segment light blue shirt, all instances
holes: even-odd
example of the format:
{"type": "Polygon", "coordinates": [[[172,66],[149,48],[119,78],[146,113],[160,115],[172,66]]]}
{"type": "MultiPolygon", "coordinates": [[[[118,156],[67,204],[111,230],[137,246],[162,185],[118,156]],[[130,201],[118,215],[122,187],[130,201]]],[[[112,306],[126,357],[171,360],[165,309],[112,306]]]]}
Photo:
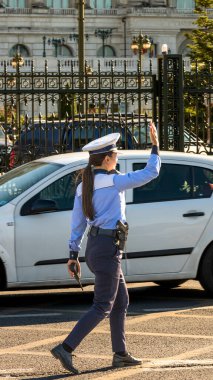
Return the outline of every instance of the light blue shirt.
{"type": "Polygon", "coordinates": [[[87,224],[97,226],[106,229],[115,229],[118,220],[126,223],[125,209],[126,205],[125,200],[125,190],[139,187],[146,184],[159,175],[161,161],[158,154],[151,154],[147,164],[144,169],[139,170],[125,174],[109,174],[101,173],[101,170],[95,174],[93,199],[94,215],[94,220],[87,219],[84,214],[82,208],[82,182],[78,186],[76,192],[73,211],[72,213],[71,234],[69,242],[69,248],[73,251],[79,251],[81,247],[81,243],[87,224]]]}

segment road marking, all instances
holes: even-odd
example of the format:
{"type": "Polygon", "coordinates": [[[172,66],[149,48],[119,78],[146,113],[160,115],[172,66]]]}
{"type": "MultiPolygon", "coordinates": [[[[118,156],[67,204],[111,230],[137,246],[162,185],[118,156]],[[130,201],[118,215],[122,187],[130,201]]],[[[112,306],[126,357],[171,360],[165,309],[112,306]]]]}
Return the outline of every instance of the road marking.
{"type": "Polygon", "coordinates": [[[208,346],[203,347],[190,351],[187,350],[187,351],[177,355],[175,355],[168,359],[182,359],[194,357],[199,356],[206,353],[211,353],[209,352],[213,351],[213,345],[210,345],[208,346]]]}
{"type": "Polygon", "coordinates": [[[31,368],[21,368],[16,369],[12,369],[0,370],[0,375],[21,374],[26,373],[30,373],[35,372],[35,369],[31,368]]]}
{"type": "MultiPolygon", "coordinates": [[[[200,335],[171,333],[167,333],[159,332],[161,333],[154,332],[150,332],[130,331],[126,331],[126,335],[146,336],[167,337],[175,338],[192,339],[212,340],[213,339],[213,335],[200,335]]],[[[69,328],[52,328],[33,326],[33,330],[38,331],[47,331],[64,332],[69,333],[72,329],[74,323],[75,325],[74,321],[73,324],[69,326],[71,327],[69,328]]],[[[32,327],[28,326],[6,326],[1,328],[1,330],[16,330],[21,331],[28,330],[32,330],[32,329],[32,327]]],[[[105,328],[104,326],[102,327],[96,327],[92,332],[91,330],[90,334],[111,334],[110,331],[109,327],[105,328]]]]}
{"type": "Polygon", "coordinates": [[[10,347],[4,349],[0,349],[0,355],[9,354],[9,353],[13,353],[13,354],[17,352],[17,348],[19,351],[21,350],[43,346],[48,344],[53,343],[59,342],[65,339],[67,335],[64,334],[62,335],[50,338],[40,340],[24,344],[10,347]]]}
{"type": "MultiPolygon", "coordinates": [[[[213,369],[213,360],[193,360],[187,361],[163,360],[159,359],[161,360],[156,360],[152,362],[147,362],[140,366],[132,368],[130,367],[123,369],[117,371],[107,375],[107,380],[121,380],[125,378],[132,377],[141,373],[146,372],[163,372],[176,371],[197,370],[198,367],[202,369],[207,368],[213,369]]],[[[99,377],[95,377],[94,380],[103,380],[103,376],[99,377]]]]}
{"type": "Polygon", "coordinates": [[[188,312],[188,308],[182,308],[184,307],[178,308],[168,308],[164,307],[166,308],[155,308],[147,309],[143,309],[143,311],[148,312],[159,312],[163,311],[161,312],[168,311],[176,311],[183,310],[181,311],[187,310],[188,312]]]}
{"type": "Polygon", "coordinates": [[[197,314],[174,314],[176,315],[172,315],[171,317],[178,318],[195,318],[212,319],[213,317],[213,315],[207,315],[209,316],[197,314]]]}
{"type": "Polygon", "coordinates": [[[161,312],[157,314],[153,313],[146,315],[142,315],[138,317],[134,317],[126,320],[126,326],[128,326],[132,324],[135,325],[135,324],[143,322],[149,320],[160,318],[167,316],[173,315],[175,313],[170,311],[164,311],[166,312],[161,312]]]}
{"type": "Polygon", "coordinates": [[[31,314],[22,314],[10,315],[12,314],[8,315],[9,314],[1,315],[0,317],[1,319],[8,318],[16,318],[29,317],[33,317],[50,316],[59,316],[63,314],[61,313],[31,313],[33,314],[29,313],[31,314]]]}

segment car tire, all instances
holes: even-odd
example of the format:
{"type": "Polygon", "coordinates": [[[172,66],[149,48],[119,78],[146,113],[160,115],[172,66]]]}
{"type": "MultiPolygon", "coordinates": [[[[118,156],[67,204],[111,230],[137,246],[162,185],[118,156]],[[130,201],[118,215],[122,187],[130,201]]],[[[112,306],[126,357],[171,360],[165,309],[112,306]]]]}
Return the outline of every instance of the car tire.
{"type": "Polygon", "coordinates": [[[198,278],[199,281],[202,287],[209,293],[213,296],[213,245],[211,245],[206,251],[203,257],[202,258],[199,269],[198,278]]]}
{"type": "Polygon", "coordinates": [[[164,280],[162,281],[155,281],[154,283],[160,286],[167,288],[174,288],[179,286],[187,281],[188,280],[164,280]]]}
{"type": "Polygon", "coordinates": [[[0,261],[0,290],[5,290],[6,288],[6,275],[4,266],[1,260],[0,261]]]}

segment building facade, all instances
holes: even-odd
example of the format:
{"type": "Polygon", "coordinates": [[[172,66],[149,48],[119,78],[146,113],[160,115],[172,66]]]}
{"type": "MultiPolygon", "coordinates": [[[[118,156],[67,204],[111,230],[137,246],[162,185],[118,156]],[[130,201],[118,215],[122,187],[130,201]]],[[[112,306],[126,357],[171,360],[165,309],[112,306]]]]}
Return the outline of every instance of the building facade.
{"type": "MultiPolygon", "coordinates": [[[[129,69],[134,70],[138,58],[131,49],[132,39],[141,32],[148,35],[152,43],[151,48],[143,52],[143,64],[144,70],[148,70],[151,57],[154,72],[156,68],[156,58],[161,52],[162,45],[167,43],[169,52],[182,54],[186,56],[188,52],[187,46],[188,42],[185,33],[195,28],[194,22],[196,18],[193,0],[145,0],[141,1],[129,0],[85,0],[85,58],[95,69],[98,59],[105,68],[111,59],[116,61],[118,69],[122,67],[124,59],[128,62],[129,69]]],[[[10,60],[17,52],[24,57],[26,69],[30,61],[34,60],[36,66],[42,66],[46,58],[53,67],[59,59],[67,65],[71,59],[76,63],[76,70],[78,66],[78,0],[0,0],[0,18],[1,22],[0,37],[1,64],[6,59],[10,68],[10,60]]]]}

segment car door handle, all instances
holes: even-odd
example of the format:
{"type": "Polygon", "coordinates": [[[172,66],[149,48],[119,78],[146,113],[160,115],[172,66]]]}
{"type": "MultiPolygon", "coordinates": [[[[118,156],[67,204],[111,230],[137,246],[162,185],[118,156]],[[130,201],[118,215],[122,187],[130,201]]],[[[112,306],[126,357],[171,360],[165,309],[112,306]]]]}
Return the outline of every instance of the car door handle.
{"type": "Polygon", "coordinates": [[[189,213],[183,214],[183,217],[194,217],[203,216],[206,214],[203,212],[191,212],[189,213]]]}

